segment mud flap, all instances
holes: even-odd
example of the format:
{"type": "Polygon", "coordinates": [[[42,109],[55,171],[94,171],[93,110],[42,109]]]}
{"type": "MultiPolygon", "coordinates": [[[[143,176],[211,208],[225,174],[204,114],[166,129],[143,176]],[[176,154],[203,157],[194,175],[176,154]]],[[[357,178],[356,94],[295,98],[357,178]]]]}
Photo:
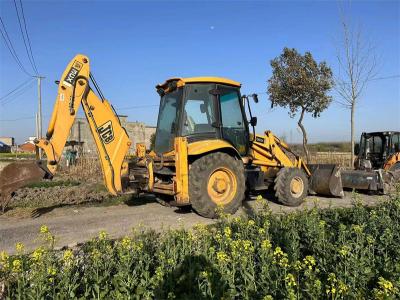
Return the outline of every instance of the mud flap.
{"type": "Polygon", "coordinates": [[[41,181],[43,179],[47,178],[51,178],[51,174],[45,166],[45,164],[40,161],[31,161],[27,162],[15,162],[8,165],[0,172],[0,207],[2,210],[4,212],[8,204],[11,200],[13,194],[17,189],[32,183],[41,181]]]}
{"type": "Polygon", "coordinates": [[[309,182],[309,188],[310,192],[322,195],[340,197],[344,196],[342,181],[341,176],[341,170],[339,166],[334,164],[307,164],[308,167],[311,173],[311,176],[309,182]]]}

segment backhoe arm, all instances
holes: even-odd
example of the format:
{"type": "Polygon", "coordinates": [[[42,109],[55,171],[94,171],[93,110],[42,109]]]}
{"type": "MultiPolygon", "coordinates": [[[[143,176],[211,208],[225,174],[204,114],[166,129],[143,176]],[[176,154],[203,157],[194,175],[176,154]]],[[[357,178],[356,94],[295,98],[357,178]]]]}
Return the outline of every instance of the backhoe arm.
{"type": "Polygon", "coordinates": [[[51,118],[45,139],[41,139],[35,140],[36,146],[43,149],[47,158],[47,168],[51,175],[55,174],[58,165],[65,145],[79,108],[81,104],[91,130],[97,149],[102,169],[105,184],[110,193],[115,195],[122,191],[122,187],[121,180],[122,176],[128,172],[128,168],[127,164],[124,160],[131,144],[125,129],[121,125],[118,117],[109,102],[103,98],[100,92],[101,99],[96,95],[90,87],[89,82],[91,78],[89,60],[86,56],[79,54],[72,59],[63,73],[58,86],[58,92],[51,118]]]}

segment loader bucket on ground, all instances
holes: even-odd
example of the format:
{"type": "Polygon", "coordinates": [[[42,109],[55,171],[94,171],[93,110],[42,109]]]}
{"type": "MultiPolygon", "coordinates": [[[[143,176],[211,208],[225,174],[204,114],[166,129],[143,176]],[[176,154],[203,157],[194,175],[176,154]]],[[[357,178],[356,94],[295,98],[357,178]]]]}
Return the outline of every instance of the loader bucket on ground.
{"type": "Polygon", "coordinates": [[[344,195],[342,183],[341,178],[341,171],[339,166],[334,164],[309,164],[308,167],[311,173],[309,184],[309,188],[311,192],[318,194],[329,196],[343,197],[344,195]]]}
{"type": "Polygon", "coordinates": [[[4,212],[8,204],[11,200],[13,193],[19,188],[31,183],[37,182],[41,180],[46,177],[47,173],[44,169],[40,167],[40,162],[32,161],[27,162],[15,162],[8,165],[0,172],[0,209],[4,212]]]}

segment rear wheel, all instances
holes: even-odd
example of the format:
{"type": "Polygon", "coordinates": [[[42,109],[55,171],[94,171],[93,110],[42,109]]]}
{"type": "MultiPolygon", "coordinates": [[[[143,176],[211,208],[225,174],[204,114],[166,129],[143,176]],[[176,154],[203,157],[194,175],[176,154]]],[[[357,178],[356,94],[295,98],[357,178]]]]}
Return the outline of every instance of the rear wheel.
{"type": "Polygon", "coordinates": [[[244,198],[245,186],[244,168],[242,162],[227,154],[218,152],[206,155],[198,159],[191,164],[189,175],[189,191],[190,201],[194,210],[202,216],[210,218],[216,217],[216,210],[218,206],[222,207],[223,212],[231,214],[235,213],[240,206],[244,198]]]}
{"type": "Polygon", "coordinates": [[[275,193],[276,198],[277,196],[278,201],[285,205],[290,206],[297,206],[301,204],[304,200],[307,195],[308,191],[308,179],[306,175],[303,170],[296,168],[282,168],[277,174],[274,187],[275,193]]]}

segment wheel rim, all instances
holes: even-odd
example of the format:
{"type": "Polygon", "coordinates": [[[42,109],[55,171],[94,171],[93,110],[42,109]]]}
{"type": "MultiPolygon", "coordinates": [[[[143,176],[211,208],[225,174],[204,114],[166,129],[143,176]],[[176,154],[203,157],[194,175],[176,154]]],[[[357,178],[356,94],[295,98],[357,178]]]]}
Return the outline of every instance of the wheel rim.
{"type": "Polygon", "coordinates": [[[235,176],[233,172],[229,169],[224,167],[220,167],[213,171],[210,176],[208,181],[207,190],[208,194],[213,202],[219,205],[225,205],[231,202],[236,194],[237,188],[237,181],[235,176]]]}
{"type": "Polygon", "coordinates": [[[297,176],[296,176],[291,180],[290,187],[290,192],[293,197],[298,198],[303,194],[304,188],[304,183],[301,177],[297,176]]]}

